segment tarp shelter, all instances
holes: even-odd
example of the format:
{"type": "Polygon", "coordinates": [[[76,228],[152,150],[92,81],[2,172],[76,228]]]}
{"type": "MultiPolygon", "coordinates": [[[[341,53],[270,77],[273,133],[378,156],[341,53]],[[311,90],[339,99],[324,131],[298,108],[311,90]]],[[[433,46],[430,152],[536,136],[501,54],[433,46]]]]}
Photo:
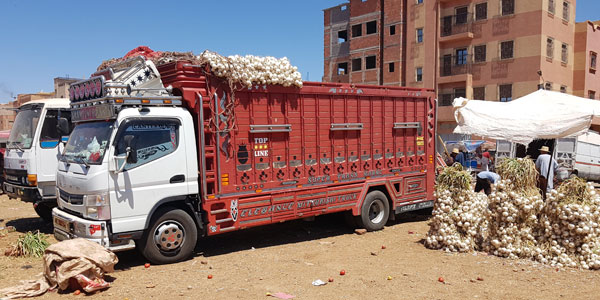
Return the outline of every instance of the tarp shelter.
{"type": "Polygon", "coordinates": [[[543,90],[539,90],[530,94],[510,102],[506,102],[471,100],[460,98],[455,99],[453,103],[454,109],[454,115],[458,125],[453,133],[477,135],[486,138],[516,142],[526,145],[537,139],[553,139],[581,135],[588,130],[594,118],[600,118],[600,101],[591,100],[563,93],[543,90]]]}
{"type": "Polygon", "coordinates": [[[446,141],[446,143],[449,147],[448,146],[449,150],[453,149],[452,145],[462,145],[468,152],[472,152],[476,150],[479,146],[483,145],[486,141],[482,140],[466,140],[464,141],[446,141]]]}

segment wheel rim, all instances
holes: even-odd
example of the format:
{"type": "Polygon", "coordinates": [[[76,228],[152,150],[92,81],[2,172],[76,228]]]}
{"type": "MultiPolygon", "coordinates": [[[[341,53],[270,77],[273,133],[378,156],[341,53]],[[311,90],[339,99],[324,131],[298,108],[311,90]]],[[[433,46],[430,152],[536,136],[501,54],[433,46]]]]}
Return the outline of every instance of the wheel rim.
{"type": "Polygon", "coordinates": [[[167,220],[158,225],[154,233],[154,240],[157,246],[163,251],[174,251],[178,249],[183,245],[185,238],[185,231],[183,226],[178,222],[171,220],[167,220]]]}
{"type": "Polygon", "coordinates": [[[383,219],[385,214],[385,209],[383,203],[380,199],[375,199],[377,200],[373,201],[369,207],[369,218],[372,223],[375,224],[381,223],[383,219]]]}

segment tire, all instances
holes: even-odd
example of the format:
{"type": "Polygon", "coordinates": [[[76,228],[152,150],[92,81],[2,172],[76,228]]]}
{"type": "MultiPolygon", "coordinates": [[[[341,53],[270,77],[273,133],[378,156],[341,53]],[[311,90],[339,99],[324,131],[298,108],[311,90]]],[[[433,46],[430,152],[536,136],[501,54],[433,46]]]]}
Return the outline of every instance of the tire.
{"type": "Polygon", "coordinates": [[[367,194],[361,208],[361,214],[355,218],[358,226],[367,230],[368,231],[372,231],[381,230],[388,221],[390,210],[388,200],[384,193],[377,191],[372,191],[367,194]]]}
{"type": "Polygon", "coordinates": [[[38,215],[40,217],[44,220],[43,221],[47,223],[52,222],[52,210],[54,206],[41,202],[42,203],[37,203],[33,205],[35,211],[38,215]]]}
{"type": "Polygon", "coordinates": [[[144,233],[140,241],[140,246],[141,254],[153,264],[168,264],[182,261],[188,258],[192,255],[195,248],[198,236],[196,224],[190,215],[182,209],[166,208],[157,211],[154,215],[150,226],[144,233]]]}

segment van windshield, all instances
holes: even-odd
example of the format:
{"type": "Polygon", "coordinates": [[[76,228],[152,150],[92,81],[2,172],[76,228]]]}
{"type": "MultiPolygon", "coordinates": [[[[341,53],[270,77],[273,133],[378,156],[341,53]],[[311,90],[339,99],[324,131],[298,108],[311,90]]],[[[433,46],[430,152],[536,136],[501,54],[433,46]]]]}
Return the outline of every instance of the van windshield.
{"type": "Polygon", "coordinates": [[[11,130],[7,146],[11,149],[17,148],[18,149],[30,149],[33,143],[33,140],[41,113],[43,104],[31,104],[23,106],[19,109],[11,130]]]}
{"type": "Polygon", "coordinates": [[[77,125],[72,132],[66,145],[63,158],[70,162],[81,163],[86,165],[91,164],[101,164],[114,126],[114,121],[100,121],[98,122],[82,123],[77,125]]]}

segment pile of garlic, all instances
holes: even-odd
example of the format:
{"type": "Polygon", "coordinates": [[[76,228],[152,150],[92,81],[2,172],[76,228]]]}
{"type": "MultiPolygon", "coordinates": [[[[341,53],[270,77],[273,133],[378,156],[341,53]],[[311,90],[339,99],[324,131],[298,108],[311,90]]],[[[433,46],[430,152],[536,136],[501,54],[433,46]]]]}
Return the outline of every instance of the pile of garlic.
{"type": "Polygon", "coordinates": [[[425,239],[425,244],[428,248],[454,252],[467,252],[478,250],[482,242],[486,238],[482,235],[486,232],[487,222],[484,216],[484,212],[487,208],[487,198],[485,194],[475,193],[471,190],[465,191],[456,190],[452,191],[446,190],[444,191],[436,191],[437,202],[434,204],[433,215],[429,224],[430,228],[425,239]]]}
{"type": "Polygon", "coordinates": [[[515,192],[518,187],[512,184],[511,180],[500,180],[497,184],[493,186],[493,190],[489,197],[489,202],[488,207],[485,211],[485,217],[488,221],[488,236],[483,245],[484,250],[497,256],[513,258],[530,258],[537,254],[538,250],[536,236],[538,223],[538,215],[544,206],[541,195],[537,189],[531,188],[515,192]]]}
{"type": "Polygon", "coordinates": [[[292,66],[286,57],[279,59],[272,57],[262,57],[250,55],[242,56],[237,55],[226,57],[210,51],[206,51],[195,58],[202,64],[206,63],[210,65],[212,71],[216,76],[225,78],[235,83],[240,83],[249,88],[256,84],[264,84],[283,85],[284,87],[295,86],[301,88],[303,85],[301,75],[296,66],[292,66]]]}
{"type": "Polygon", "coordinates": [[[600,196],[595,191],[591,183],[586,183],[584,192],[576,202],[569,198],[564,189],[554,190],[549,193],[546,206],[543,213],[539,242],[543,249],[533,258],[538,261],[559,267],[567,266],[572,267],[580,267],[586,269],[600,269],[600,196]]]}

